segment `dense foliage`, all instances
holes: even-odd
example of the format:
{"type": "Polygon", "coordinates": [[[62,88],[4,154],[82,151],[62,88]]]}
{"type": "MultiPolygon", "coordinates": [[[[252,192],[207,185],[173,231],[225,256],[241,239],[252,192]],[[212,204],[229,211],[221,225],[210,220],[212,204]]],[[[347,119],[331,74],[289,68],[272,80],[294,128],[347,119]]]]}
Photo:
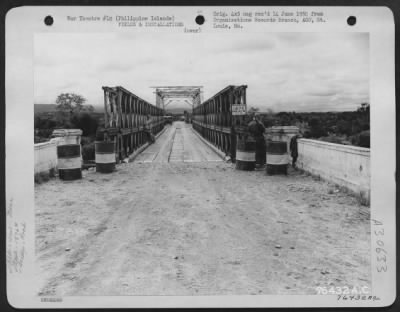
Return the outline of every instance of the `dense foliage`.
{"type": "Polygon", "coordinates": [[[69,129],[82,129],[82,155],[84,160],[90,160],[94,159],[94,144],[97,128],[103,124],[103,113],[95,113],[91,105],[85,105],[85,98],[79,95],[72,93],[63,93],[58,96],[56,100],[56,112],[44,112],[35,114],[34,124],[35,130],[35,143],[48,141],[54,129],[60,128],[69,129]]]}
{"type": "Polygon", "coordinates": [[[370,147],[369,133],[370,129],[370,109],[369,104],[363,103],[356,111],[344,112],[307,112],[301,113],[297,112],[282,112],[275,114],[271,112],[261,114],[261,119],[266,127],[279,126],[295,126],[299,127],[303,137],[308,138],[318,139],[334,143],[349,144],[365,147],[370,147]]]}
{"type": "MultiPolygon", "coordinates": [[[[249,108],[247,113],[258,113],[266,128],[274,126],[298,126],[303,137],[317,139],[334,143],[349,144],[365,147],[370,147],[370,107],[368,103],[363,103],[356,111],[342,112],[284,112],[274,113],[271,111],[264,113],[259,113],[257,108],[249,108]]],[[[58,96],[56,101],[57,105],[55,113],[44,112],[39,114],[35,114],[35,143],[48,141],[54,129],[59,128],[77,128],[83,131],[82,146],[83,159],[94,159],[94,143],[97,128],[103,125],[103,113],[94,113],[92,105],[84,105],[86,100],[80,95],[65,93],[58,96]]]]}

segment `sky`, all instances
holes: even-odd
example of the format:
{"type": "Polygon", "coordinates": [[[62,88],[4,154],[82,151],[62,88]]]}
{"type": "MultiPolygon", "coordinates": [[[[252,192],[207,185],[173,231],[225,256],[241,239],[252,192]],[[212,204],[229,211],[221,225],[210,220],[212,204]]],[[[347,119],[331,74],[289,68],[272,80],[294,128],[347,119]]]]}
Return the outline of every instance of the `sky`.
{"type": "MultiPolygon", "coordinates": [[[[52,104],[60,93],[71,92],[80,94],[87,99],[87,103],[97,106],[104,105],[102,86],[122,86],[142,98],[154,104],[155,96],[153,86],[203,86],[203,99],[207,99],[228,85],[247,85],[247,106],[258,108],[262,111],[336,111],[355,110],[362,102],[369,102],[369,38],[367,33],[276,33],[216,34],[94,33],[90,34],[52,33],[35,36],[34,83],[35,103],[52,104]]],[[[172,102],[169,107],[190,107],[181,100],[172,102]]]]}

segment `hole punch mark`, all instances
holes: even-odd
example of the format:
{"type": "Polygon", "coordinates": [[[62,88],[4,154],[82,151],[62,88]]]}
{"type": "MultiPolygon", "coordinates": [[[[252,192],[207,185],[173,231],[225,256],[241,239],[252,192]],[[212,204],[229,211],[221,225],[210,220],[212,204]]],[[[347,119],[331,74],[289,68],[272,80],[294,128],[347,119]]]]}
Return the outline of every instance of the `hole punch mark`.
{"type": "Polygon", "coordinates": [[[54,23],[54,20],[52,16],[49,15],[45,17],[44,21],[45,25],[50,26],[54,23]]]}
{"type": "Polygon", "coordinates": [[[355,25],[357,20],[355,16],[349,16],[347,20],[347,22],[349,26],[353,26],[355,25]]]}
{"type": "Polygon", "coordinates": [[[199,15],[195,18],[195,22],[199,25],[200,25],[204,24],[205,20],[205,19],[203,15],[199,15]]]}

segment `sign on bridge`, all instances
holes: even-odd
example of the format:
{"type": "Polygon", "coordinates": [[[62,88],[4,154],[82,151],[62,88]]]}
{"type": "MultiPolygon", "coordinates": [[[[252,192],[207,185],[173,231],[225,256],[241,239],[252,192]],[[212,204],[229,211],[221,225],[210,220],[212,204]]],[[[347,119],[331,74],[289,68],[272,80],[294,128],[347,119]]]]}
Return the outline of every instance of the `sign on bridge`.
{"type": "Polygon", "coordinates": [[[244,104],[232,104],[232,110],[231,108],[232,114],[233,115],[245,115],[246,113],[246,105],[244,104]]]}

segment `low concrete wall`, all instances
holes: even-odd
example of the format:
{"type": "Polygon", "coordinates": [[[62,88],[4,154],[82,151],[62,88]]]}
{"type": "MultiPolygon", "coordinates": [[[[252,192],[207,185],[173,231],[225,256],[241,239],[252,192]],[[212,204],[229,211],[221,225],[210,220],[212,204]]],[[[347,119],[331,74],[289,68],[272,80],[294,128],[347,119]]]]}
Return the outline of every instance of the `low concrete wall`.
{"type": "Polygon", "coordinates": [[[50,169],[57,169],[57,146],[59,142],[58,137],[47,142],[35,144],[34,147],[34,172],[35,174],[43,172],[47,172],[48,173],[50,169]]]}
{"type": "Polygon", "coordinates": [[[326,180],[335,183],[352,191],[358,195],[366,203],[370,203],[370,148],[365,148],[331,143],[307,139],[298,139],[298,152],[299,156],[297,162],[298,167],[314,175],[317,175],[326,180]]]}
{"type": "Polygon", "coordinates": [[[34,144],[34,172],[35,174],[44,172],[47,173],[52,169],[57,169],[57,146],[67,144],[80,144],[81,140],[82,130],[78,129],[55,129],[52,134],[53,137],[50,141],[41,143],[34,144]]]}

